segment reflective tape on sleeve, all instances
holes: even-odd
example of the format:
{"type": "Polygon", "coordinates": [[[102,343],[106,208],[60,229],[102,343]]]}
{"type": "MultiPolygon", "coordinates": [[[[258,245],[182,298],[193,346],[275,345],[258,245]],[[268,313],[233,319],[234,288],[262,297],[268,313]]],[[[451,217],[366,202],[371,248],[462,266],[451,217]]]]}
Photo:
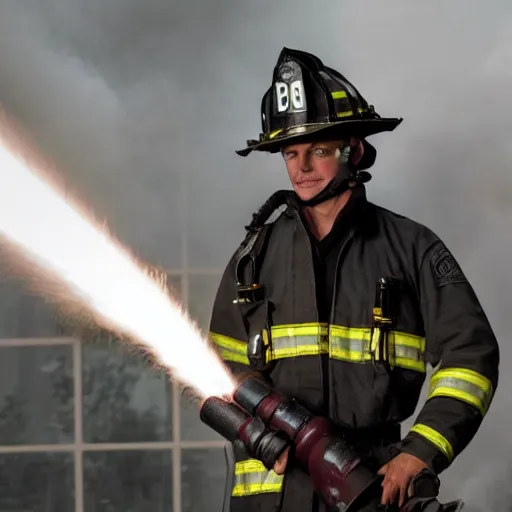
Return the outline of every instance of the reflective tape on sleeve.
{"type": "Polygon", "coordinates": [[[454,456],[454,452],[453,448],[451,444],[443,435],[432,428],[426,425],[422,424],[416,424],[411,428],[411,432],[415,432],[436,446],[437,449],[445,455],[449,462],[453,461],[454,456]]]}
{"type": "Polygon", "coordinates": [[[235,477],[232,492],[232,497],[240,497],[265,493],[278,493],[282,491],[283,476],[278,475],[272,470],[267,470],[261,462],[255,459],[250,459],[245,461],[237,462],[235,466],[235,477]]]}
{"type": "Polygon", "coordinates": [[[430,385],[428,399],[440,396],[449,397],[460,400],[474,406],[480,411],[482,415],[485,415],[492,399],[493,391],[491,382],[484,376],[475,371],[464,368],[443,368],[434,373],[430,381],[430,385]]]}

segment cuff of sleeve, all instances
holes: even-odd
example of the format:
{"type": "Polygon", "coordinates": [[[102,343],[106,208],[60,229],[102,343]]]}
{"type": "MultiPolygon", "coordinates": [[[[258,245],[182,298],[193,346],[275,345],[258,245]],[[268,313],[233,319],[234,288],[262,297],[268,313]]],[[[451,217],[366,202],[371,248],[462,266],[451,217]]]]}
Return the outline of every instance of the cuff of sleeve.
{"type": "Polygon", "coordinates": [[[432,443],[415,432],[410,432],[404,439],[401,444],[401,452],[408,453],[418,458],[427,464],[427,465],[434,473],[439,474],[449,466],[451,461],[432,443]]]}

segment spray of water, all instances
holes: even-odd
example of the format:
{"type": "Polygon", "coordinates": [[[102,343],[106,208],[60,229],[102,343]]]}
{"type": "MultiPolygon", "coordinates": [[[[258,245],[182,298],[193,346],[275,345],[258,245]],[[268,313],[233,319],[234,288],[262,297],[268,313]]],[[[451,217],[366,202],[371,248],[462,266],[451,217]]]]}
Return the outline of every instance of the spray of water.
{"type": "Polygon", "coordinates": [[[92,313],[99,323],[132,339],[176,379],[194,388],[200,396],[228,395],[234,387],[229,373],[217,355],[202,336],[199,329],[178,302],[168,293],[161,279],[156,278],[108,233],[105,228],[88,217],[77,204],[73,204],[45,174],[40,162],[24,140],[13,134],[12,127],[3,116],[0,125],[0,234],[17,249],[39,270],[59,279],[61,286],[50,288],[59,300],[77,300],[92,313]]]}

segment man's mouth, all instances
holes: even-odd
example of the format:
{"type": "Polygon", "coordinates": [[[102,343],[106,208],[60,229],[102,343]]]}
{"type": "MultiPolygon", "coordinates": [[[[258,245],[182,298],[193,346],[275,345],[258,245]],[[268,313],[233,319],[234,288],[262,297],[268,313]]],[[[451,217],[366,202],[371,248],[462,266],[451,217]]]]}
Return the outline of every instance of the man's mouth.
{"type": "Polygon", "coordinates": [[[319,179],[307,179],[305,180],[301,180],[296,182],[296,185],[301,188],[309,188],[313,187],[318,184],[321,180],[319,179]]]}

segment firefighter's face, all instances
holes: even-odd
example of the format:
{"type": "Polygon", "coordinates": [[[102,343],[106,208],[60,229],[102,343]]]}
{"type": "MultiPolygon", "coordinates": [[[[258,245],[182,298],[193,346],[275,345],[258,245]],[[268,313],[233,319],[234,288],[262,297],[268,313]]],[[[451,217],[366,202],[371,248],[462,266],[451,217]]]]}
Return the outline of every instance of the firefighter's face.
{"type": "MultiPolygon", "coordinates": [[[[314,197],[325,188],[330,181],[337,175],[341,164],[340,160],[341,156],[340,148],[348,144],[348,141],[330,141],[326,142],[304,143],[291,145],[284,148],[282,152],[286,165],[289,177],[293,187],[300,199],[306,201],[314,197]]],[[[349,141],[357,153],[362,145],[358,144],[359,141],[349,141]]],[[[360,156],[356,155],[359,160],[360,156]]]]}

